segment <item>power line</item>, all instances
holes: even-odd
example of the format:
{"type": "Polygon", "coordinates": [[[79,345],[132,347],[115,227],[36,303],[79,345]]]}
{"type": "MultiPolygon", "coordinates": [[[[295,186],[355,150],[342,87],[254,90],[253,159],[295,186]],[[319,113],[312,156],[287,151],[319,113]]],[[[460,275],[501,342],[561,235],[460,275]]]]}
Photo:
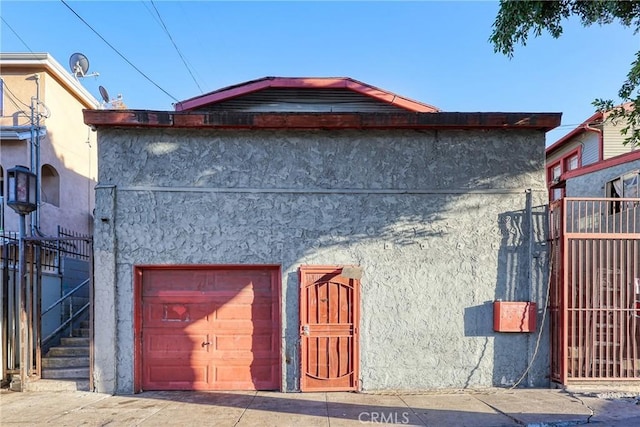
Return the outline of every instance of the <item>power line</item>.
{"type": "Polygon", "coordinates": [[[151,4],[155,11],[165,32],[169,38],[182,61],[193,80],[199,89],[202,94],[203,90],[200,85],[197,81],[193,73],[187,63],[185,59],[170,33],[159,12],[153,0],[150,0],[151,4]]]}
{"type": "Polygon", "coordinates": [[[12,97],[23,105],[28,108],[30,108],[32,107],[24,102],[12,92],[6,83],[6,81],[3,81],[3,87],[8,91],[11,96],[9,98],[14,104],[17,107],[15,108],[19,108],[19,107],[11,97],[12,97]]]}
{"type": "Polygon", "coordinates": [[[26,43],[18,34],[9,24],[4,18],[0,16],[0,18],[13,33],[31,53],[34,53],[31,49],[26,43]]]}
{"type": "Polygon", "coordinates": [[[7,98],[16,109],[15,114],[17,113],[19,118],[20,114],[24,115],[26,121],[23,123],[17,123],[18,127],[24,124],[32,124],[30,117],[30,113],[24,110],[22,110],[16,101],[20,103],[30,110],[31,106],[25,103],[21,100],[14,94],[6,83],[6,81],[2,80],[2,88],[7,90],[8,94],[7,98]]]}
{"type": "Polygon", "coordinates": [[[64,0],[60,0],[68,9],[90,29],[127,63],[146,79],[164,93],[175,101],[179,103],[179,100],[169,93],[155,82],[137,67],[112,45],[85,20],[72,8],[64,0]]]}

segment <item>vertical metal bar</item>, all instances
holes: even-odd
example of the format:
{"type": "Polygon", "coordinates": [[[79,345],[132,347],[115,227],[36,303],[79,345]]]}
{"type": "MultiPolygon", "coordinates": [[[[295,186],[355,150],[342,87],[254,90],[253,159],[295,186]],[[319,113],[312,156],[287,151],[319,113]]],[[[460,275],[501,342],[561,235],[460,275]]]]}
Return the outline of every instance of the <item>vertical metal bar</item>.
{"type": "Polygon", "coordinates": [[[568,295],[568,260],[569,262],[567,247],[568,240],[566,234],[566,229],[568,220],[567,203],[567,199],[562,199],[562,213],[561,242],[562,240],[561,249],[563,270],[562,275],[562,306],[561,313],[562,335],[562,378],[562,383],[566,383],[568,372],[567,360],[568,338],[568,313],[567,309],[568,295]]]}
{"type": "Polygon", "coordinates": [[[34,320],[35,308],[34,299],[33,260],[32,244],[28,242],[25,242],[25,247],[26,253],[25,255],[27,268],[25,272],[27,276],[27,324],[28,350],[27,357],[28,369],[27,374],[30,378],[33,374],[34,362],[34,320]]]}
{"type": "MultiPolygon", "coordinates": [[[[584,250],[584,239],[572,238],[572,245],[575,249],[571,251],[571,276],[570,291],[572,300],[571,305],[572,312],[571,343],[571,349],[576,355],[571,362],[572,377],[577,378],[582,376],[581,369],[584,349],[581,343],[580,335],[581,326],[579,309],[580,303],[579,299],[580,295],[580,290],[579,285],[582,281],[581,279],[583,274],[581,261],[584,250]]],[[[572,202],[573,206],[577,206],[578,217],[577,222],[584,222],[585,226],[589,223],[586,215],[587,207],[584,203],[576,202],[572,202]],[[581,215],[584,211],[585,215],[581,215]]],[[[580,229],[576,231],[585,231],[580,229]]]]}
{"type": "Polygon", "coordinates": [[[89,314],[90,359],[89,378],[89,391],[94,391],[94,386],[93,382],[94,354],[94,305],[95,300],[94,295],[94,269],[93,246],[93,240],[89,240],[86,247],[88,251],[90,275],[89,288],[89,299],[90,303],[89,314]]]}
{"type": "Polygon", "coordinates": [[[69,337],[72,337],[73,329],[72,321],[73,317],[73,295],[69,296],[69,337]]]}
{"type": "Polygon", "coordinates": [[[42,273],[40,245],[34,245],[35,255],[35,261],[36,275],[35,273],[36,284],[35,288],[36,290],[35,301],[36,305],[35,314],[35,318],[36,324],[34,329],[35,331],[35,342],[36,372],[39,378],[41,375],[41,350],[42,328],[42,309],[41,305],[42,299],[42,273]]]}
{"type": "MultiPolygon", "coordinates": [[[[640,315],[636,302],[640,297],[637,293],[640,289],[633,289],[634,294],[633,315],[631,318],[631,325],[632,347],[633,355],[632,353],[633,364],[632,368],[634,377],[640,378],[640,364],[638,360],[638,338],[640,331],[638,331],[638,315],[640,315]]],[[[634,284],[636,279],[640,280],[639,270],[640,258],[640,241],[636,239],[634,242],[634,256],[635,260],[632,264],[633,268],[634,284]]],[[[639,283],[638,287],[640,287],[639,283]]]]}
{"type": "Polygon", "coordinates": [[[8,265],[9,261],[8,254],[8,245],[3,235],[2,256],[2,288],[0,289],[1,303],[0,307],[2,311],[0,320],[1,324],[0,335],[0,350],[1,354],[0,359],[0,382],[4,381],[7,377],[8,363],[8,350],[9,332],[8,325],[9,319],[8,315],[9,301],[9,286],[8,265]]]}
{"type": "Polygon", "coordinates": [[[606,340],[607,356],[607,365],[610,376],[616,377],[616,363],[618,363],[615,357],[615,349],[617,344],[616,340],[617,328],[617,316],[615,300],[616,295],[620,278],[619,269],[619,261],[620,257],[619,248],[620,239],[611,239],[611,243],[613,251],[612,268],[613,279],[607,294],[608,301],[607,308],[607,319],[609,323],[607,330],[606,340]]]}
{"type": "Polygon", "coordinates": [[[17,336],[18,308],[18,298],[19,290],[17,282],[15,264],[13,261],[16,251],[16,244],[10,244],[8,251],[8,262],[11,264],[7,273],[8,276],[7,281],[9,287],[8,292],[8,334],[9,338],[7,355],[8,365],[7,370],[15,370],[18,364],[16,358],[16,347],[18,344],[17,336]]]}
{"type": "Polygon", "coordinates": [[[27,297],[26,301],[27,307],[27,341],[26,345],[27,353],[27,373],[28,377],[31,377],[33,372],[33,354],[34,350],[33,339],[33,324],[34,310],[33,297],[34,299],[33,290],[33,269],[31,243],[25,242],[25,260],[26,267],[25,274],[27,278],[26,281],[26,287],[27,297]]]}
{"type": "Polygon", "coordinates": [[[19,261],[18,269],[20,296],[20,357],[20,390],[25,391],[28,372],[28,343],[27,320],[27,299],[25,247],[25,232],[26,224],[25,215],[21,213],[19,222],[20,226],[19,249],[19,261]]]}

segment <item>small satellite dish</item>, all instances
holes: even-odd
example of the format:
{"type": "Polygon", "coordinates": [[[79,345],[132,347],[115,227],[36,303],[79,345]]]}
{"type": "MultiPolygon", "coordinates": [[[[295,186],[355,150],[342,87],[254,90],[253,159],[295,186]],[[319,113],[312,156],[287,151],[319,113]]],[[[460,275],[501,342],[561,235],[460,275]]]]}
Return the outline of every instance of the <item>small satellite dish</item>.
{"type": "Polygon", "coordinates": [[[120,95],[119,93],[116,99],[111,99],[106,88],[100,85],[98,89],[103,100],[102,108],[115,109],[120,109],[118,110],[126,109],[126,106],[123,101],[121,93],[120,95]]]}
{"type": "Polygon", "coordinates": [[[80,53],[75,53],[71,55],[69,61],[69,65],[72,73],[76,79],[85,77],[94,76],[98,76],[98,73],[87,74],[89,67],[89,60],[84,54],[80,53]]]}
{"type": "Polygon", "coordinates": [[[107,91],[104,87],[100,85],[99,87],[99,91],[104,102],[107,103],[111,102],[107,91]]]}

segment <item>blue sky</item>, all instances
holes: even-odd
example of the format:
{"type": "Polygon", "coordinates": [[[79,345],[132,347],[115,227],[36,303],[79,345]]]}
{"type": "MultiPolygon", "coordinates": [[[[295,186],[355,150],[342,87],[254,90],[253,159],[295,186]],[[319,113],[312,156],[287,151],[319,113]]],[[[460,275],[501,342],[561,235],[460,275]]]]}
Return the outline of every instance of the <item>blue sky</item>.
{"type": "Polygon", "coordinates": [[[618,90],[640,45],[640,36],[616,24],[583,28],[576,19],[567,20],[562,38],[554,39],[547,35],[531,39],[526,47],[518,46],[512,60],[495,52],[488,40],[499,5],[492,1],[394,1],[250,2],[134,0],[126,1],[65,1],[117,51],[119,55],[59,0],[42,2],[1,0],[0,47],[3,52],[48,52],[66,68],[71,54],[80,51],[90,59],[90,72],[99,72],[99,77],[82,78],[83,85],[99,100],[98,85],[105,86],[113,99],[120,93],[129,109],[172,110],[173,97],[182,100],[226,86],[266,76],[346,76],[449,111],[563,112],[562,126],[546,135],[548,145],[564,135],[594,112],[591,102],[596,98],[616,98],[618,90]],[[130,65],[127,60],[151,79],[152,83],[130,65]]]}

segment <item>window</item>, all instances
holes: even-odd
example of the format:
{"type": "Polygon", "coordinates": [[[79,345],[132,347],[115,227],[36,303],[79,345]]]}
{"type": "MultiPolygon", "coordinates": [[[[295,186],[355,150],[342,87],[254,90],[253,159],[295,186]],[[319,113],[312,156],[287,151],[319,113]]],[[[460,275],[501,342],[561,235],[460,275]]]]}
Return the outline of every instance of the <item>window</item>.
{"type": "Polygon", "coordinates": [[[60,188],[59,175],[53,166],[45,164],[41,169],[41,201],[56,206],[60,206],[60,188]]]}
{"type": "Polygon", "coordinates": [[[0,117],[4,116],[3,102],[4,98],[4,83],[2,79],[0,79],[0,117]]]}
{"type": "MultiPolygon", "coordinates": [[[[550,186],[558,182],[560,178],[562,171],[560,162],[549,169],[549,184],[550,186]]],[[[557,200],[563,197],[563,188],[555,188],[550,190],[549,196],[551,201],[557,200]]]]}
{"type": "MultiPolygon", "coordinates": [[[[640,171],[635,171],[629,172],[613,180],[609,181],[606,185],[606,192],[605,196],[611,198],[640,198],[639,183],[640,179],[639,178],[640,171]]],[[[610,209],[611,213],[619,212],[622,210],[627,209],[638,204],[638,201],[626,201],[624,202],[613,202],[610,209]]]]}
{"type": "Polygon", "coordinates": [[[565,171],[573,170],[578,168],[579,166],[579,156],[576,154],[566,159],[565,160],[565,171]]]}
{"type": "Polygon", "coordinates": [[[550,201],[554,201],[560,199],[566,195],[564,185],[557,188],[550,188],[553,186],[558,184],[564,174],[569,171],[577,169],[581,166],[581,147],[579,147],[564,155],[549,166],[547,166],[547,184],[549,188],[549,197],[550,201]]]}

